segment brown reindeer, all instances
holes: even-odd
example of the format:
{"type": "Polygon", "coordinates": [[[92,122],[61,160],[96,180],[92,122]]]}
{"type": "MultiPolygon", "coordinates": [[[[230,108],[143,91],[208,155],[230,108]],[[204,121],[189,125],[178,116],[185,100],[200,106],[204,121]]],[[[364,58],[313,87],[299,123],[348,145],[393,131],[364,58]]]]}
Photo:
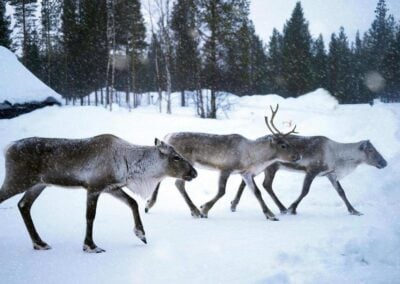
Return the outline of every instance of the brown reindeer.
{"type": "Polygon", "coordinates": [[[106,192],[126,203],[131,208],[135,223],[134,233],[146,244],[145,234],[138,210],[138,203],[121,189],[125,186],[132,191],[145,197],[150,194],[158,183],[167,176],[189,181],[198,175],[189,162],[176,152],[174,148],[156,139],[154,147],[133,145],[113,135],[106,134],[86,139],[68,139],[28,138],[13,142],[6,152],[6,174],[4,182],[0,190],[0,203],[17,194],[25,192],[18,205],[24,221],[33,243],[33,247],[37,250],[45,250],[50,249],[49,245],[41,239],[34,226],[30,212],[31,206],[47,185],[56,185],[70,187],[82,186],[87,190],[87,206],[86,217],[87,223],[86,234],[83,247],[83,251],[100,253],[105,251],[95,244],[92,237],[93,226],[98,198],[102,192],[106,192]]]}
{"type": "MultiPolygon", "coordinates": [[[[278,220],[275,216],[269,209],[263,200],[261,194],[254,181],[254,177],[271,164],[277,161],[288,161],[293,162],[299,160],[300,156],[295,148],[290,145],[286,140],[287,136],[295,131],[295,128],[289,132],[284,134],[276,130],[274,134],[261,137],[255,140],[251,140],[237,134],[226,135],[186,132],[168,134],[165,138],[165,141],[174,147],[178,152],[195,166],[202,167],[218,171],[220,175],[217,195],[202,206],[200,212],[189,197],[185,189],[185,182],[181,180],[176,181],[176,186],[184,198],[191,211],[191,214],[196,217],[207,217],[209,211],[213,206],[225,193],[226,184],[228,179],[231,174],[240,174],[246,184],[251,189],[259,203],[267,219],[274,220],[278,220]]],[[[147,201],[146,212],[155,204],[159,188],[158,184],[156,189],[149,200],[147,201]]],[[[267,116],[265,119],[267,126],[271,129],[267,116]]],[[[271,122],[274,119],[277,109],[271,118],[271,122]]]]}

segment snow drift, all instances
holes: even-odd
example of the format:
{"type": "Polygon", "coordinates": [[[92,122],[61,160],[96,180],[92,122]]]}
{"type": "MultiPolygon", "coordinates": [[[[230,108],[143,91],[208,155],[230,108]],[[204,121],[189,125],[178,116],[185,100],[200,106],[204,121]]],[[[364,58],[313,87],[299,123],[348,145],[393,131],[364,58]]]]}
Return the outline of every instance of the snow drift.
{"type": "Polygon", "coordinates": [[[16,56],[11,51],[4,47],[0,46],[0,102],[7,101],[12,104],[46,100],[49,96],[61,102],[62,98],[61,96],[41,81],[26,68],[23,64],[19,62],[16,56]]]}

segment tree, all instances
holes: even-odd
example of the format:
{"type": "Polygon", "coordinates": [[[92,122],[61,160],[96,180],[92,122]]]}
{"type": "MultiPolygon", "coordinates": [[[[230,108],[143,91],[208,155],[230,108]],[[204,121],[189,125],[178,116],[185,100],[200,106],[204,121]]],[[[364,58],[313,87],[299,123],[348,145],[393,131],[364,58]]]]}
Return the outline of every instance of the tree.
{"type": "Polygon", "coordinates": [[[56,76],[54,70],[55,72],[53,61],[55,55],[53,50],[58,40],[59,16],[61,9],[61,0],[42,0],[41,3],[41,51],[43,59],[43,81],[52,88],[53,86],[53,76],[56,76]]]}
{"type": "Polygon", "coordinates": [[[329,91],[337,98],[340,103],[353,103],[355,99],[352,96],[352,87],[353,79],[352,81],[351,52],[346,35],[342,26],[340,30],[338,37],[334,32],[331,37],[331,41],[329,47],[329,91]]]}
{"type": "Polygon", "coordinates": [[[284,79],[283,74],[283,37],[275,27],[274,29],[268,45],[267,70],[267,76],[270,86],[269,91],[273,93],[280,94],[284,94],[286,88],[284,79]]]}
{"type": "Polygon", "coordinates": [[[28,42],[30,41],[29,36],[33,31],[35,27],[35,20],[36,22],[35,14],[37,6],[36,4],[37,0],[10,0],[9,2],[14,8],[15,28],[19,29],[18,35],[16,43],[21,47],[22,51],[22,62],[26,65],[26,57],[25,55],[29,53],[28,49],[29,47],[28,42]]]}
{"type": "Polygon", "coordinates": [[[312,49],[312,69],[314,81],[313,86],[314,89],[319,88],[327,88],[328,86],[327,78],[328,74],[327,75],[328,67],[328,57],[325,50],[325,47],[322,35],[318,35],[320,36],[313,42],[312,49]]]}
{"type": "Polygon", "coordinates": [[[364,34],[363,45],[365,68],[366,85],[368,88],[368,97],[372,98],[385,96],[385,82],[389,78],[383,78],[390,74],[385,74],[385,64],[389,62],[384,59],[390,57],[390,48],[393,44],[395,31],[395,22],[393,16],[388,13],[385,0],[379,0],[375,12],[375,18],[368,32],[364,34]]]}
{"type": "Polygon", "coordinates": [[[159,12],[159,20],[158,20],[160,47],[161,45],[162,54],[164,62],[164,66],[166,82],[166,96],[167,106],[166,111],[168,114],[172,114],[171,105],[172,79],[173,48],[171,31],[170,12],[170,0],[158,0],[156,1],[159,12]]]}
{"type": "Polygon", "coordinates": [[[313,80],[312,75],[311,36],[308,27],[308,22],[306,22],[300,2],[297,2],[290,19],[285,23],[283,34],[283,77],[285,82],[287,95],[296,97],[312,90],[312,84],[313,80]]]}
{"type": "Polygon", "coordinates": [[[174,33],[175,44],[176,48],[175,54],[176,58],[175,71],[176,88],[181,91],[181,106],[186,106],[185,94],[185,90],[197,90],[199,83],[200,61],[198,48],[199,44],[197,33],[199,12],[196,6],[196,0],[178,0],[173,7],[171,18],[171,27],[174,33]]]}
{"type": "MultiPolygon", "coordinates": [[[[146,30],[142,13],[141,12],[141,5],[139,0],[120,0],[115,3],[115,28],[116,44],[118,48],[124,50],[127,62],[126,91],[126,102],[130,105],[129,92],[133,92],[136,94],[139,90],[138,82],[139,70],[143,56],[144,51],[147,45],[145,41],[146,34],[146,30]]],[[[134,97],[134,107],[136,107],[138,103],[135,94],[134,97]]]]}
{"type": "Polygon", "coordinates": [[[400,99],[400,25],[398,25],[392,39],[388,43],[387,51],[383,59],[383,71],[383,75],[386,80],[386,86],[383,99],[389,102],[398,102],[400,99]]]}
{"type": "Polygon", "coordinates": [[[6,12],[6,0],[0,0],[0,45],[10,49],[11,47],[12,42],[10,36],[11,32],[9,28],[10,24],[10,18],[5,14],[6,12]]]}
{"type": "Polygon", "coordinates": [[[25,53],[24,54],[22,58],[26,67],[27,68],[34,74],[38,76],[42,75],[42,64],[40,55],[39,44],[39,37],[37,32],[36,29],[33,29],[29,36],[27,40],[25,53]]]}

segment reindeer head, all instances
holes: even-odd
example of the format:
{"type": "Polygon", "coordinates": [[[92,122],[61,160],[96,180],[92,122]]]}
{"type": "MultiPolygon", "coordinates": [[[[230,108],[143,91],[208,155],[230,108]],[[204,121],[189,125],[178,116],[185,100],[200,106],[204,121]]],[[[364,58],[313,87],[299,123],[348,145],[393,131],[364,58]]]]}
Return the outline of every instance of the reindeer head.
{"type": "Polygon", "coordinates": [[[265,117],[265,122],[272,135],[270,138],[271,146],[275,149],[277,158],[279,160],[291,162],[294,162],[300,159],[301,157],[296,148],[291,145],[286,138],[289,135],[293,133],[297,133],[295,130],[296,126],[290,131],[286,133],[281,133],[274,124],[274,119],[279,108],[278,103],[274,111],[271,105],[270,107],[272,115],[270,120],[268,120],[268,117],[265,117]]]}
{"type": "Polygon", "coordinates": [[[379,169],[381,169],[387,166],[387,162],[382,156],[375,148],[369,140],[365,140],[367,141],[362,141],[359,147],[360,152],[361,151],[364,158],[364,162],[369,165],[377,167],[379,169]]]}
{"type": "Polygon", "coordinates": [[[189,181],[197,177],[197,172],[190,163],[179,154],[175,150],[172,146],[165,143],[156,138],[155,141],[155,145],[164,159],[167,164],[166,171],[168,176],[189,181]]]}

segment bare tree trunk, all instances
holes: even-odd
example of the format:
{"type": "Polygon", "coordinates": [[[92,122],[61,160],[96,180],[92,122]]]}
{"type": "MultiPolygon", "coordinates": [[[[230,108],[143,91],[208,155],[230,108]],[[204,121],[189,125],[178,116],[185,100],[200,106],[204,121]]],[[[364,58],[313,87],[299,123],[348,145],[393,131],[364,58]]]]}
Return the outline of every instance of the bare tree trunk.
{"type": "Polygon", "coordinates": [[[98,92],[96,88],[95,93],[95,106],[98,106],[98,92]]]}
{"type": "Polygon", "coordinates": [[[213,89],[211,89],[210,106],[211,104],[210,116],[208,117],[212,118],[216,118],[216,114],[217,110],[216,105],[216,91],[213,89]]]}
{"type": "Polygon", "coordinates": [[[115,17],[114,13],[115,11],[114,0],[107,0],[107,31],[108,51],[107,76],[107,90],[106,88],[107,95],[107,99],[109,106],[110,111],[112,111],[113,95],[114,90],[115,70],[115,50],[116,46],[115,35],[115,17]],[[109,80],[110,70],[111,72],[111,86],[109,84],[109,80]],[[111,87],[111,91],[109,88],[111,87]]]}
{"type": "Polygon", "coordinates": [[[181,106],[184,107],[186,106],[185,94],[185,90],[181,90],[181,106]]]}
{"type": "Polygon", "coordinates": [[[165,2],[162,0],[157,0],[156,2],[158,6],[160,14],[159,24],[161,32],[161,41],[164,53],[166,78],[166,95],[167,107],[166,111],[168,114],[172,114],[171,107],[171,96],[172,86],[171,71],[170,73],[171,68],[172,48],[172,44],[170,34],[170,21],[169,23],[170,15],[169,9],[170,4],[170,0],[165,0],[165,2]]]}
{"type": "MultiPolygon", "coordinates": [[[[130,76],[131,70],[129,62],[127,65],[128,71],[127,79],[126,94],[126,103],[128,107],[129,111],[131,109],[130,100],[130,91],[132,87],[131,84],[130,76]]],[[[129,50],[128,45],[127,45],[125,50],[126,56],[126,58],[128,58],[129,50]]]]}
{"type": "MultiPolygon", "coordinates": [[[[161,114],[162,110],[162,94],[161,81],[161,77],[159,65],[159,57],[157,48],[156,47],[155,54],[155,65],[157,82],[158,98],[159,111],[161,114]]],[[[154,30],[152,13],[150,5],[150,0],[148,0],[148,10],[150,21],[151,31],[153,37],[155,34],[154,30]]]]}
{"type": "Polygon", "coordinates": [[[103,105],[104,105],[104,100],[103,87],[101,87],[100,92],[100,97],[101,95],[100,100],[100,104],[103,105]]]}

